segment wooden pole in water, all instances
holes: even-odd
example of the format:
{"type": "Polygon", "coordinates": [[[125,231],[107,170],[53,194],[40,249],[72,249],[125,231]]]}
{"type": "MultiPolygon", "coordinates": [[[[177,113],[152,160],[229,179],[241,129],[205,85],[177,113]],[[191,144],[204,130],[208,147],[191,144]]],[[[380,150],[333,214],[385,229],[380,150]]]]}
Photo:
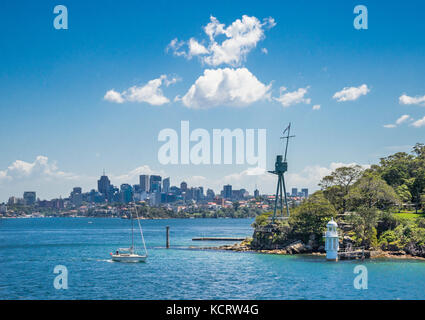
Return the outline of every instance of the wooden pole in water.
{"type": "Polygon", "coordinates": [[[169,231],[170,227],[168,226],[166,226],[166,248],[168,249],[170,245],[169,236],[169,231]]]}

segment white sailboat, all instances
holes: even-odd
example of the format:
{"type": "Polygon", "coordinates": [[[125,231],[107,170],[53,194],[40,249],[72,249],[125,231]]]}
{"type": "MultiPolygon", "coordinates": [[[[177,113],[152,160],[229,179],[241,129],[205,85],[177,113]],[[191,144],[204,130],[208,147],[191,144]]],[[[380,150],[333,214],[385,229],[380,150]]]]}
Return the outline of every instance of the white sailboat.
{"type": "Polygon", "coordinates": [[[145,262],[147,258],[147,251],[144,238],[143,233],[137,211],[137,207],[135,209],[139,229],[143,245],[144,250],[144,254],[137,254],[136,247],[134,241],[134,230],[133,215],[130,210],[131,227],[132,233],[131,231],[132,237],[131,247],[127,248],[118,248],[114,253],[110,253],[112,260],[116,262],[127,262],[131,263],[138,262],[145,262]]]}

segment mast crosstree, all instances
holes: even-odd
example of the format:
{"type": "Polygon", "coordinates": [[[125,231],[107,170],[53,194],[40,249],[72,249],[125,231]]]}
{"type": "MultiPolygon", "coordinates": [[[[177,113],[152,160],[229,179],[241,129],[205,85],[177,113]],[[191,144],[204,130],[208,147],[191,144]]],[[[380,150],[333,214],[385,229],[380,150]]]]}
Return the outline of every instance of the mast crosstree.
{"type": "Polygon", "coordinates": [[[283,219],[288,219],[290,214],[289,209],[287,198],[286,187],[285,185],[284,174],[288,169],[287,158],[289,139],[295,137],[294,135],[290,136],[291,123],[290,123],[283,132],[282,140],[286,140],[285,150],[284,153],[284,157],[281,155],[277,155],[275,165],[275,171],[269,171],[269,173],[277,174],[278,178],[277,187],[275,197],[274,211],[273,213],[272,222],[273,224],[276,218],[276,214],[278,209],[280,210],[280,214],[283,219]],[[283,202],[285,203],[286,211],[286,216],[284,216],[283,211],[283,202]],[[281,204],[278,208],[278,201],[281,204]]]}

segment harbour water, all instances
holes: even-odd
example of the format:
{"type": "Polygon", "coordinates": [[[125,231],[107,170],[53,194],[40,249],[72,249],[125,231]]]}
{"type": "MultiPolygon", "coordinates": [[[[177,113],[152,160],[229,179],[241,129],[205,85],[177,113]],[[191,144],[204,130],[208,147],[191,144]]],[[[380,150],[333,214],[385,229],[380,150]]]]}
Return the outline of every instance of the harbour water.
{"type": "Polygon", "coordinates": [[[119,247],[127,246],[131,242],[129,220],[100,218],[35,218],[30,219],[0,219],[0,299],[425,299],[425,261],[405,260],[383,260],[326,262],[323,257],[301,256],[288,256],[189,249],[193,246],[217,246],[217,242],[191,241],[195,237],[243,237],[252,235],[251,219],[193,219],[141,220],[149,253],[148,262],[133,264],[114,263],[110,260],[109,253],[119,247]],[[359,290],[354,287],[353,280],[357,275],[353,273],[354,267],[360,264],[366,266],[368,271],[368,290],[359,290]],[[53,270],[56,265],[65,265],[68,270],[68,289],[56,290],[53,285],[55,276],[53,270]],[[171,249],[165,249],[165,228],[170,225],[171,249]]]}

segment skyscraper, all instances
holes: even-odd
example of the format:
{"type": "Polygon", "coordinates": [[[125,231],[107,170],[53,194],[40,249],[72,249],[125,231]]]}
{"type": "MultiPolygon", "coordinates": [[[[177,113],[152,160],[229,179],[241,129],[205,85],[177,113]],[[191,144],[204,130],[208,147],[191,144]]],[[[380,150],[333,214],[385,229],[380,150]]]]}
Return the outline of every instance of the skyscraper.
{"type": "Polygon", "coordinates": [[[110,182],[109,178],[105,175],[102,175],[100,179],[98,181],[98,192],[104,195],[104,196],[108,196],[107,195],[110,189],[110,182]]]}
{"type": "Polygon", "coordinates": [[[143,192],[149,192],[149,175],[140,175],[139,178],[140,190],[143,192]]]}
{"type": "Polygon", "coordinates": [[[305,188],[301,189],[301,191],[304,195],[305,198],[307,198],[309,194],[308,188],[305,188]]]}
{"type": "Polygon", "coordinates": [[[232,197],[232,186],[230,185],[225,185],[223,188],[223,194],[224,198],[229,199],[233,198],[232,197]]]}
{"type": "Polygon", "coordinates": [[[181,182],[180,186],[181,192],[186,192],[187,190],[187,183],[183,181],[184,182],[181,182]]]}
{"type": "Polygon", "coordinates": [[[215,194],[213,190],[211,189],[207,189],[206,196],[208,200],[213,200],[215,196],[215,194]]]}
{"type": "Polygon", "coordinates": [[[298,189],[296,188],[292,188],[291,196],[293,197],[297,197],[298,195],[298,189]]]}
{"type": "Polygon", "coordinates": [[[36,192],[31,191],[27,191],[28,192],[24,192],[23,196],[24,202],[26,205],[33,205],[36,201],[36,192]]]}
{"type": "Polygon", "coordinates": [[[75,206],[79,206],[81,205],[83,200],[82,193],[82,188],[80,187],[74,187],[73,190],[70,195],[70,199],[71,203],[75,205],[75,206]]]}
{"type": "Polygon", "coordinates": [[[168,177],[169,178],[165,178],[163,181],[163,192],[168,193],[170,190],[170,178],[168,177]]]}
{"type": "Polygon", "coordinates": [[[162,180],[161,176],[157,175],[151,175],[150,178],[150,187],[149,191],[152,193],[153,192],[161,192],[161,180],[162,180]]]}
{"type": "Polygon", "coordinates": [[[256,189],[254,191],[254,197],[257,198],[258,198],[260,194],[259,195],[259,191],[260,190],[256,189]]]}
{"type": "Polygon", "coordinates": [[[128,184],[122,184],[120,188],[121,200],[121,202],[126,203],[133,201],[133,188],[128,184]]]}

